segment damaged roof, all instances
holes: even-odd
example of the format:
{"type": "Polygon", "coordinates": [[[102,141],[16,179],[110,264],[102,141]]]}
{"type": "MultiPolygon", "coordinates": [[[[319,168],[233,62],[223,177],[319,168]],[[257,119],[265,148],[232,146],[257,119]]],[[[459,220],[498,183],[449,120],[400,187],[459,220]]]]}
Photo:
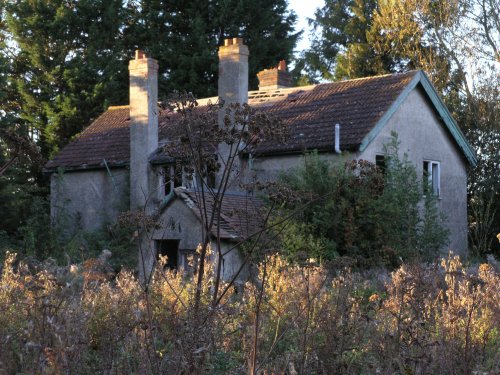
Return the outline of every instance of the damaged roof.
{"type": "MultiPolygon", "coordinates": [[[[266,112],[277,117],[288,127],[289,137],[286,142],[264,141],[258,145],[257,154],[266,155],[292,153],[299,153],[307,150],[334,151],[335,124],[341,124],[340,139],[341,150],[363,150],[377,134],[411,90],[420,84],[443,120],[444,123],[469,162],[474,165],[476,161],[474,153],[424,73],[420,71],[412,71],[402,74],[395,74],[307,86],[264,91],[249,91],[249,105],[256,109],[266,112]]],[[[128,106],[111,107],[84,130],[53,159],[46,164],[46,170],[53,171],[60,167],[67,169],[80,169],[124,166],[128,165],[130,156],[129,113],[128,106]]],[[[177,139],[180,133],[179,122],[174,120],[164,111],[159,112],[159,134],[160,144],[168,139],[177,139]]],[[[199,100],[200,106],[208,101],[199,100]]]]}

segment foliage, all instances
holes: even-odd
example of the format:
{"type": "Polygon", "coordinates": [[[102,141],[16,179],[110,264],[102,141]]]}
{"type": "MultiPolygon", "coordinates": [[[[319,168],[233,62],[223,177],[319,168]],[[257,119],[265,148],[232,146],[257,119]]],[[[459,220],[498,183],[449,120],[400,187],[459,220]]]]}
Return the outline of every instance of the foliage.
{"type": "Polygon", "coordinates": [[[45,157],[49,156],[78,132],[111,103],[119,103],[125,101],[127,84],[125,67],[119,61],[124,59],[127,54],[119,38],[120,30],[123,26],[124,14],[121,1],[108,1],[96,0],[82,1],[72,4],[59,0],[50,0],[35,3],[27,1],[7,2],[5,9],[6,24],[11,47],[9,51],[13,66],[8,82],[14,89],[11,95],[17,106],[12,109],[18,122],[35,129],[39,135],[38,143],[45,157]]]}
{"type": "Polygon", "coordinates": [[[199,0],[183,1],[161,0],[145,0],[129,4],[132,15],[128,35],[131,45],[146,49],[148,53],[159,61],[160,97],[175,90],[191,92],[197,97],[208,97],[217,95],[217,73],[218,66],[217,47],[223,44],[223,39],[231,37],[243,37],[250,50],[249,63],[250,86],[257,88],[256,74],[260,70],[274,66],[282,59],[290,60],[298,35],[292,31],[297,16],[287,9],[287,2],[283,0],[257,0],[210,2],[199,0]]]}
{"type": "Polygon", "coordinates": [[[282,180],[291,190],[298,192],[298,207],[296,200],[290,204],[284,203],[283,217],[291,217],[291,224],[284,220],[282,232],[283,247],[286,254],[296,260],[312,258],[331,260],[338,255],[354,257],[362,267],[379,263],[396,265],[401,258],[406,260],[421,256],[425,259],[432,259],[447,242],[447,233],[442,224],[443,219],[438,212],[435,197],[431,194],[423,195],[422,183],[417,177],[415,168],[405,157],[401,160],[398,154],[398,142],[395,136],[391,143],[386,146],[385,160],[387,167],[383,172],[373,164],[366,161],[347,161],[343,166],[331,164],[321,159],[318,154],[305,155],[303,167],[282,176],[282,180]]]}
{"type": "Polygon", "coordinates": [[[336,72],[337,60],[343,58],[349,69],[355,69],[358,77],[376,74],[382,72],[372,62],[372,53],[368,44],[367,34],[372,22],[372,15],[377,6],[377,1],[371,0],[326,0],[323,8],[316,10],[315,17],[309,21],[315,35],[311,42],[311,48],[303,53],[299,61],[304,68],[310,81],[314,82],[320,79],[329,79],[340,78],[336,72]],[[359,62],[351,63],[352,51],[359,52],[359,62]]]}
{"type": "MultiPolygon", "coordinates": [[[[216,310],[211,309],[210,296],[214,278],[207,278],[202,287],[201,315],[208,321],[196,346],[192,341],[198,326],[193,316],[195,279],[182,272],[163,271],[159,266],[147,293],[130,273],[124,271],[111,280],[102,259],[90,260],[82,264],[57,267],[48,261],[41,264],[15,261],[15,255],[9,254],[3,266],[0,281],[0,336],[2,343],[0,366],[5,373],[70,373],[217,374],[265,373],[336,374],[381,373],[404,374],[498,372],[499,354],[498,350],[500,314],[497,301],[500,279],[496,264],[482,264],[474,271],[464,269],[458,258],[452,255],[433,265],[404,265],[389,275],[381,273],[370,279],[342,268],[335,275],[323,267],[291,265],[278,256],[268,256],[258,266],[258,282],[249,282],[225,296],[216,310]],[[194,363],[205,363],[197,373],[194,363]],[[384,286],[376,278],[385,278],[384,286]],[[251,368],[253,355],[257,359],[251,368]]],[[[207,272],[214,277],[214,270],[209,268],[207,272]]]]}
{"type": "Polygon", "coordinates": [[[0,3],[3,30],[2,35],[8,42],[0,58],[0,72],[5,58],[11,59],[12,69],[5,75],[0,73],[0,78],[7,81],[12,89],[9,93],[9,110],[15,114],[17,122],[25,124],[39,132],[38,143],[45,157],[52,155],[109,105],[126,102],[128,81],[126,64],[134,49],[142,48],[159,61],[160,95],[175,90],[188,90],[199,96],[213,95],[216,91],[217,67],[217,47],[227,37],[243,36],[253,52],[250,58],[251,75],[254,80],[257,71],[275,64],[279,59],[289,58],[297,38],[292,32],[296,16],[288,12],[285,0],[263,1],[228,1],[220,3],[208,3],[195,0],[186,2],[146,0],[135,2],[89,0],[70,3],[60,0],[48,0],[36,3],[26,1],[0,3]]]}

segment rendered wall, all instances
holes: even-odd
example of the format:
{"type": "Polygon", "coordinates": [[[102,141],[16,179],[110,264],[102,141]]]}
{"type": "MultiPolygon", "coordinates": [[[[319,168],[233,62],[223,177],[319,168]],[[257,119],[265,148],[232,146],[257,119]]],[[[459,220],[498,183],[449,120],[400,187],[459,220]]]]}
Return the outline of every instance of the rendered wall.
{"type": "Polygon", "coordinates": [[[59,174],[54,172],[51,176],[51,215],[52,221],[56,228],[61,228],[65,234],[71,236],[80,230],[91,231],[100,229],[105,224],[115,222],[120,212],[128,210],[129,204],[129,172],[125,169],[111,169],[112,179],[106,170],[91,170],[70,172],[59,174]]]}

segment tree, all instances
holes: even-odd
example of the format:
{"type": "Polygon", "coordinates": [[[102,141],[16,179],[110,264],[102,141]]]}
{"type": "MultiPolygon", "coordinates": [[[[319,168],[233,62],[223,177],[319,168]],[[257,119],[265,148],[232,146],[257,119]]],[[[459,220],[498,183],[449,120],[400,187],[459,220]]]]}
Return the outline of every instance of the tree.
{"type": "Polygon", "coordinates": [[[5,8],[6,22],[11,43],[15,44],[15,54],[12,58],[13,67],[10,79],[15,90],[17,105],[15,112],[18,121],[35,130],[39,136],[37,142],[45,157],[49,157],[110,104],[123,103],[127,95],[126,65],[122,62],[125,56],[119,37],[123,24],[122,1],[85,0],[71,3],[63,0],[46,0],[38,2],[24,1],[7,2],[5,8]]]}
{"type": "Polygon", "coordinates": [[[136,4],[130,2],[131,24],[124,33],[131,48],[143,48],[159,62],[160,83],[159,92],[162,97],[175,90],[191,92],[198,97],[216,96],[217,92],[217,47],[222,44],[224,39],[232,37],[243,37],[252,52],[249,57],[250,86],[257,88],[256,73],[262,69],[274,66],[282,59],[290,60],[298,35],[292,31],[297,15],[287,10],[287,3],[283,0],[264,1],[245,1],[229,0],[217,2],[194,0],[181,2],[172,0],[144,0],[136,4]]]}
{"type": "Polygon", "coordinates": [[[363,77],[387,72],[385,58],[381,56],[376,56],[372,47],[369,43],[368,34],[371,27],[373,14],[378,5],[376,0],[326,0],[323,8],[316,11],[315,18],[309,21],[315,36],[311,42],[311,48],[305,52],[299,61],[304,67],[309,79],[314,82],[319,79],[336,80],[334,79],[363,77]]]}

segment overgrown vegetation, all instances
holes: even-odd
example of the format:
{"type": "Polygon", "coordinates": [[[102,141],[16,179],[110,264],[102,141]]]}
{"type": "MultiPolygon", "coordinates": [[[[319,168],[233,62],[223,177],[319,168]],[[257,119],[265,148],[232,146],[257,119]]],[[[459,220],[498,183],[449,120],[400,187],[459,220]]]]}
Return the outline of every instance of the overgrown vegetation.
{"type": "Polygon", "coordinates": [[[50,203],[46,198],[35,197],[31,203],[27,220],[18,227],[14,236],[5,231],[0,231],[0,259],[2,263],[8,251],[15,251],[23,258],[29,258],[40,261],[50,257],[60,264],[66,264],[70,259],[77,262],[83,262],[88,259],[97,256],[104,248],[117,256],[111,258],[110,263],[117,272],[123,266],[130,268],[135,267],[137,262],[137,247],[131,240],[132,234],[136,229],[124,213],[120,218],[119,222],[105,226],[101,230],[91,231],[79,231],[67,236],[65,230],[66,221],[51,223],[50,212],[50,203]]]}
{"type": "Polygon", "coordinates": [[[268,256],[258,266],[258,277],[225,295],[215,310],[210,303],[215,270],[208,265],[201,291],[200,317],[209,320],[201,332],[194,332],[199,326],[193,315],[196,280],[181,272],[163,271],[161,265],[156,271],[147,294],[131,273],[123,271],[112,280],[104,258],[89,260],[82,264],[58,267],[47,261],[42,264],[20,262],[10,253],[4,264],[0,281],[0,373],[90,374],[95,373],[190,374],[373,374],[448,374],[497,373],[500,369],[499,335],[500,313],[498,302],[500,279],[498,264],[481,264],[477,270],[465,270],[458,257],[452,256],[430,265],[404,265],[389,275],[382,272],[360,275],[340,266],[335,270],[314,266],[298,267],[277,256],[268,256]]]}
{"type": "Polygon", "coordinates": [[[321,159],[320,155],[313,153],[305,156],[303,166],[282,176],[282,181],[288,189],[294,193],[294,200],[287,196],[279,213],[281,217],[291,217],[290,221],[285,221],[280,228],[284,251],[288,258],[297,261],[313,258],[329,261],[339,256],[347,256],[353,258],[359,266],[367,267],[379,264],[396,266],[401,260],[429,260],[436,256],[447,242],[449,234],[443,225],[444,217],[440,214],[436,205],[436,197],[432,194],[424,194],[427,187],[417,176],[415,166],[408,161],[406,156],[400,157],[397,137],[395,133],[391,142],[385,146],[385,166],[383,170],[372,163],[362,160],[350,160],[342,164],[334,164],[321,159]]]}

